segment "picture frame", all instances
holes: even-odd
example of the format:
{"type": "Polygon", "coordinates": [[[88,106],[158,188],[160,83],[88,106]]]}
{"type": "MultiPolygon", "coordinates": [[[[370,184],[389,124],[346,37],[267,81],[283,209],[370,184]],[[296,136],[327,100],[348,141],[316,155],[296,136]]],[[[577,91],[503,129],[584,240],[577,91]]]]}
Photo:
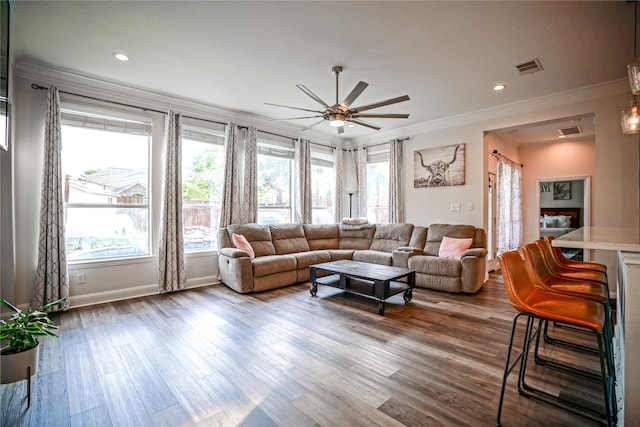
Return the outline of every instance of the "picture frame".
{"type": "Polygon", "coordinates": [[[551,190],[551,183],[547,182],[544,182],[540,184],[540,191],[543,192],[550,192],[551,190]]]}
{"type": "Polygon", "coordinates": [[[571,200],[571,181],[562,181],[560,182],[554,182],[553,189],[553,200],[571,200]]]}
{"type": "Polygon", "coordinates": [[[421,150],[414,151],[414,188],[455,186],[455,185],[465,185],[465,153],[466,143],[421,150]]]}

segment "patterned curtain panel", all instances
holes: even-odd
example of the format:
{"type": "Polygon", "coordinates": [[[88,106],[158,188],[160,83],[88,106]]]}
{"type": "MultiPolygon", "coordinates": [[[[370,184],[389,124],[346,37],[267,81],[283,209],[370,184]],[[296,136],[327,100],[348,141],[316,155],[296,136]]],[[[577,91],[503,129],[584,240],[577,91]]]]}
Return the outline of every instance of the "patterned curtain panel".
{"type": "Polygon", "coordinates": [[[312,223],[312,203],[311,172],[310,143],[308,139],[298,139],[295,144],[294,157],[294,180],[295,214],[295,221],[301,223],[308,224],[312,223]]]}
{"type": "Polygon", "coordinates": [[[181,116],[169,110],[166,121],[165,132],[165,166],[163,200],[160,236],[159,259],[159,289],[162,293],[175,291],[185,288],[187,283],[185,263],[183,229],[182,206],[182,159],[181,116]]]}
{"type": "Polygon", "coordinates": [[[224,182],[222,192],[222,202],[220,216],[220,228],[236,223],[242,223],[243,219],[241,213],[240,195],[239,166],[240,158],[239,160],[238,125],[229,122],[226,127],[224,148],[225,156],[225,171],[224,182]]]}
{"type": "Polygon", "coordinates": [[[402,169],[403,158],[402,157],[402,145],[401,141],[397,139],[393,139],[390,143],[389,174],[389,223],[400,223],[404,222],[403,184],[402,169]]]}
{"type": "Polygon", "coordinates": [[[340,223],[344,216],[343,211],[343,202],[344,192],[343,183],[344,151],[340,148],[334,148],[334,171],[335,175],[334,180],[334,223],[340,223]]]}
{"type": "Polygon", "coordinates": [[[354,217],[367,217],[367,149],[363,146],[362,148],[356,149],[352,151],[352,156],[354,163],[354,167],[355,171],[357,188],[356,193],[356,203],[352,213],[354,217]]]}
{"type": "Polygon", "coordinates": [[[62,182],[61,157],[61,119],[59,93],[57,87],[51,86],[48,91],[47,107],[44,142],[43,170],[39,228],[39,239],[37,269],[37,276],[32,303],[34,308],[38,308],[46,304],[62,298],[67,298],[67,302],[55,309],[67,310],[69,306],[69,282],[66,253],[64,214],[64,200],[62,182]]]}
{"type": "Polygon", "coordinates": [[[506,159],[500,156],[497,163],[497,185],[498,189],[497,200],[497,255],[516,249],[522,244],[522,236],[523,232],[522,221],[522,201],[521,178],[521,166],[506,159]]]}
{"type": "Polygon", "coordinates": [[[244,186],[242,205],[242,212],[243,222],[252,223],[257,222],[258,202],[257,177],[257,131],[255,127],[251,126],[246,130],[245,137],[244,186]]]}

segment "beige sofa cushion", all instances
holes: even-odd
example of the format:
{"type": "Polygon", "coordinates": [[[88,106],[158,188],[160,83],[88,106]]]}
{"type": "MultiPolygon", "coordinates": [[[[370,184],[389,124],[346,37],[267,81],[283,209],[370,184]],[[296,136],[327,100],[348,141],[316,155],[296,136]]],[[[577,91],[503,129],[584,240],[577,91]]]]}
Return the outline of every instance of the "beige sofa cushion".
{"type": "Polygon", "coordinates": [[[338,224],[303,224],[303,228],[310,250],[335,249],[339,248],[339,228],[338,224]]]}
{"type": "Polygon", "coordinates": [[[455,238],[474,238],[476,234],[476,227],[469,225],[432,224],[428,227],[426,243],[424,250],[425,255],[438,256],[440,245],[444,236],[455,238]]]}
{"type": "Polygon", "coordinates": [[[392,253],[382,251],[374,250],[356,250],[353,255],[353,261],[356,261],[375,264],[391,266],[393,258],[392,253]]]}
{"type": "Polygon", "coordinates": [[[371,227],[358,230],[346,230],[342,228],[339,228],[339,249],[351,249],[362,250],[369,249],[377,227],[374,225],[369,226],[371,227]]]}
{"type": "Polygon", "coordinates": [[[397,224],[385,224],[377,225],[376,229],[370,249],[390,253],[397,248],[402,246],[406,246],[409,244],[414,226],[413,224],[403,223],[397,224]]]}
{"type": "Polygon", "coordinates": [[[227,226],[227,231],[230,237],[233,233],[243,235],[251,245],[254,251],[256,257],[272,255],[276,254],[274,246],[271,239],[271,233],[268,225],[264,225],[253,223],[246,224],[235,224],[227,226]]]}
{"type": "Polygon", "coordinates": [[[296,259],[290,255],[270,255],[256,258],[252,260],[253,273],[254,277],[260,277],[288,271],[295,271],[297,264],[296,259]]]}
{"type": "Polygon", "coordinates": [[[270,225],[271,235],[276,254],[286,254],[309,251],[310,249],[301,224],[274,224],[270,225]]]}
{"type": "Polygon", "coordinates": [[[422,255],[410,257],[408,261],[408,268],[413,269],[420,273],[437,276],[441,276],[460,277],[462,266],[459,260],[422,255]]]}

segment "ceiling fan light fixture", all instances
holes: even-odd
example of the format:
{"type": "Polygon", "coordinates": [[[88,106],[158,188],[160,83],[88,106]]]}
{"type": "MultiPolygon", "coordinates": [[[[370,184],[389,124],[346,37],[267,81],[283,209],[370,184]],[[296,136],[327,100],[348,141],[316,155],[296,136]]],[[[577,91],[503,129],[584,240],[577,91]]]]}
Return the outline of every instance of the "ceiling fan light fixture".
{"type": "Polygon", "coordinates": [[[333,118],[329,123],[331,127],[340,128],[338,127],[343,127],[345,122],[345,116],[341,114],[335,114],[333,118]]]}

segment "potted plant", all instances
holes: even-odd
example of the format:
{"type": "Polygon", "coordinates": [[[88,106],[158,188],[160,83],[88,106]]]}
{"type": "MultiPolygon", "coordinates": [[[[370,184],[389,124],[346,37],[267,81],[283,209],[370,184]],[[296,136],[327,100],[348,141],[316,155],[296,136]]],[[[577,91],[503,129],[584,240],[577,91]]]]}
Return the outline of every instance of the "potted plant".
{"type": "Polygon", "coordinates": [[[0,299],[0,304],[14,312],[8,320],[0,320],[0,339],[4,343],[6,340],[6,346],[0,349],[0,360],[1,364],[0,383],[4,384],[26,379],[36,373],[39,348],[39,336],[52,336],[57,337],[55,331],[57,327],[45,311],[50,308],[65,302],[67,298],[63,298],[45,305],[38,310],[28,310],[24,311],[19,309],[4,299],[0,299]]]}

